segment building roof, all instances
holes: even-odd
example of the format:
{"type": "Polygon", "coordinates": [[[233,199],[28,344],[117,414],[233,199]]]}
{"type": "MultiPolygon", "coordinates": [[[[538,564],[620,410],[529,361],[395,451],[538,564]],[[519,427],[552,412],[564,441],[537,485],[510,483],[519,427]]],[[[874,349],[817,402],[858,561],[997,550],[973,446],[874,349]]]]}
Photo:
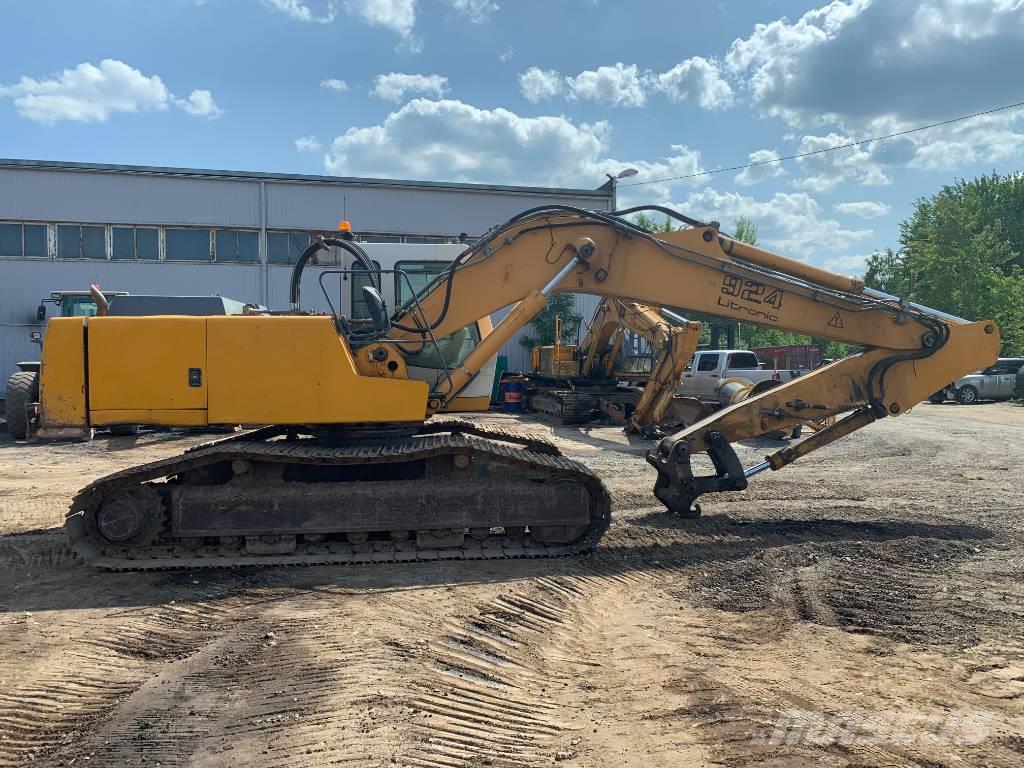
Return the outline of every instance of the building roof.
{"type": "Polygon", "coordinates": [[[590,196],[598,198],[612,198],[611,184],[606,183],[595,189],[541,187],[455,182],[440,182],[357,177],[203,169],[61,161],[14,159],[0,158],[0,168],[128,174],[159,176],[177,176],[193,178],[213,178],[244,181],[264,181],[296,183],[437,189],[561,196],[590,196]]]}

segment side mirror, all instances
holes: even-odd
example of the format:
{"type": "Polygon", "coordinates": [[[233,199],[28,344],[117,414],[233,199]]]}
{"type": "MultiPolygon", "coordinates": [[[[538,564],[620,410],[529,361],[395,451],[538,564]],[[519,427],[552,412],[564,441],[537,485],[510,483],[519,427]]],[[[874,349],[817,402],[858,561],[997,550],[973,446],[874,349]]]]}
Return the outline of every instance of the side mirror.
{"type": "Polygon", "coordinates": [[[45,304],[40,303],[37,308],[36,313],[36,320],[41,323],[45,321],[47,314],[45,304]]]}
{"type": "Polygon", "coordinates": [[[385,303],[379,292],[373,286],[363,286],[362,289],[363,298],[367,306],[371,318],[377,331],[382,332],[390,328],[391,323],[388,314],[385,303]]]}

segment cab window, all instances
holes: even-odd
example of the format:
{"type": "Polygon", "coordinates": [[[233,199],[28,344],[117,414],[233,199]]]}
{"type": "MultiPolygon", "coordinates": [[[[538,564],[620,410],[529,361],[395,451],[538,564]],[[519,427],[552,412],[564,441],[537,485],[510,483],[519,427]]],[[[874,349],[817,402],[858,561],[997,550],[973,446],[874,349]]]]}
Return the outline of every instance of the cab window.
{"type": "Polygon", "coordinates": [[[715,371],[718,367],[718,361],[720,356],[717,354],[702,354],[698,360],[697,370],[700,372],[706,372],[715,371]]]}
{"type": "MultiPolygon", "coordinates": [[[[363,286],[372,286],[371,274],[364,269],[359,263],[352,265],[351,280],[351,319],[357,320],[370,319],[371,316],[362,292],[363,286]]],[[[373,267],[379,277],[381,267],[378,262],[372,261],[373,267]]]]}
{"type": "Polygon", "coordinates": [[[62,298],[61,317],[92,317],[96,316],[98,311],[96,303],[90,296],[65,296],[62,298]]]}
{"type": "Polygon", "coordinates": [[[436,277],[447,269],[451,262],[443,261],[408,260],[395,262],[395,294],[397,301],[397,306],[402,306],[414,295],[418,293],[436,277]],[[408,279],[402,276],[402,271],[406,274],[408,279]]]}
{"type": "Polygon", "coordinates": [[[480,342],[480,334],[477,324],[473,323],[454,333],[437,341],[436,347],[428,340],[424,348],[420,352],[406,356],[406,362],[408,366],[443,370],[446,362],[448,369],[459,366],[480,342]]]}
{"type": "Polygon", "coordinates": [[[732,369],[755,370],[759,368],[759,362],[755,354],[750,352],[738,352],[729,356],[729,361],[726,367],[732,369]]]}

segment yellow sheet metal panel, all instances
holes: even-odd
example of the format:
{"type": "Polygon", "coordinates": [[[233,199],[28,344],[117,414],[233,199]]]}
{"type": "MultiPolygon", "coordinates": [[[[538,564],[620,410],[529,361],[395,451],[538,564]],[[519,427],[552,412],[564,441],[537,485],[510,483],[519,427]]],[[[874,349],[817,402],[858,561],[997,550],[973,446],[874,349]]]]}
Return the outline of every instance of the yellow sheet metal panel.
{"type": "Polygon", "coordinates": [[[121,424],[133,424],[190,427],[199,427],[208,426],[206,410],[160,410],[148,409],[146,410],[116,410],[92,411],[90,415],[91,422],[94,427],[121,424]]]}
{"type": "Polygon", "coordinates": [[[332,318],[325,316],[230,316],[207,318],[209,374],[209,423],[282,424],[328,424],[421,421],[425,417],[428,385],[422,381],[381,378],[358,375],[352,354],[335,329],[332,318]]]}
{"type": "Polygon", "coordinates": [[[86,426],[87,420],[85,387],[84,318],[55,318],[48,321],[42,353],[42,366],[40,384],[41,419],[43,426],[86,426]]]}
{"type": "Polygon", "coordinates": [[[151,317],[99,317],[90,319],[88,325],[89,387],[90,411],[125,410],[200,410],[207,407],[206,345],[206,317],[155,316],[151,317]]]}

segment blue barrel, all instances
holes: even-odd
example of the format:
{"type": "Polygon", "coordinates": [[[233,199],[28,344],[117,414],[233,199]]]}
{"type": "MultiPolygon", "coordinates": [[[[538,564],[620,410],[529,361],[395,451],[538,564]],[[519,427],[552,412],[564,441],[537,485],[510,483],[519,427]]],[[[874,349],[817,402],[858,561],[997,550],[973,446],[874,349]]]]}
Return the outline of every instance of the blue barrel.
{"type": "Polygon", "coordinates": [[[507,380],[502,383],[503,391],[503,405],[505,410],[510,411],[520,411],[524,410],[525,387],[522,381],[507,380]]]}

